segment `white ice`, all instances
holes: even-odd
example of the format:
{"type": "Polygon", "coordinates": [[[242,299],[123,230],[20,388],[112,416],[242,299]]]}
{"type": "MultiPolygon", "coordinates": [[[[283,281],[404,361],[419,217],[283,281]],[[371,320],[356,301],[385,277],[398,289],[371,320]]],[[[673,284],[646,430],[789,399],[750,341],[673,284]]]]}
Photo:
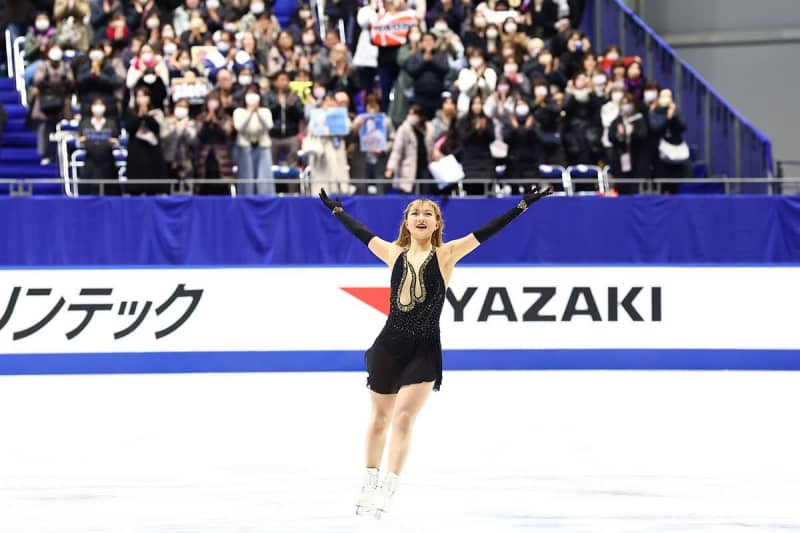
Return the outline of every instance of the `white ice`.
{"type": "Polygon", "coordinates": [[[9,376],[0,378],[0,533],[135,533],[421,531],[487,533],[524,530],[567,532],[674,532],[800,531],[800,373],[700,372],[446,372],[442,391],[433,395],[417,421],[412,449],[392,513],[385,521],[355,516],[353,503],[361,481],[364,431],[368,412],[368,395],[362,373],[300,373],[66,376],[9,376]]]}

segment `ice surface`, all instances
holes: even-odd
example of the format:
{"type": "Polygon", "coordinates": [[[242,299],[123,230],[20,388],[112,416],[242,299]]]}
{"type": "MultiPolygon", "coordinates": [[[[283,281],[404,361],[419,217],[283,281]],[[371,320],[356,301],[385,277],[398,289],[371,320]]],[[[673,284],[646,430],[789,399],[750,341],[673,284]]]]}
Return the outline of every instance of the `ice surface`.
{"type": "Polygon", "coordinates": [[[566,532],[675,532],[800,531],[800,373],[704,372],[568,372],[446,372],[442,391],[433,395],[417,421],[412,449],[392,514],[383,521],[355,516],[353,503],[361,482],[364,432],[369,404],[362,373],[202,374],[77,376],[8,376],[0,378],[0,533],[135,533],[420,531],[491,532],[532,530],[566,532]]]}

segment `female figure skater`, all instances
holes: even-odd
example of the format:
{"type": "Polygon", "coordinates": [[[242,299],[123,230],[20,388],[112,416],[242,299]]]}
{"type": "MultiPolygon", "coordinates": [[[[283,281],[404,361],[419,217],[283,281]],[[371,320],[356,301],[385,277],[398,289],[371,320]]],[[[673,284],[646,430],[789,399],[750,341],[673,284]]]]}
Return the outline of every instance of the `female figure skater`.
{"type": "Polygon", "coordinates": [[[432,390],[439,390],[442,379],[442,358],[439,323],[447,285],[457,262],[513,220],[539,199],[552,193],[552,187],[540,192],[535,186],[516,206],[465,237],[444,243],[442,238],[444,225],[439,207],[433,200],[417,199],[407,205],[396,242],[388,242],[376,236],[363,224],[345,212],[339,199],[330,200],[323,188],[319,194],[320,199],[338,220],[379,258],[391,268],[391,297],[390,314],[384,327],[365,357],[372,408],[366,441],[366,468],[362,490],[356,505],[356,515],[374,512],[377,519],[389,510],[410,446],[411,430],[418,414],[432,390]],[[393,431],[389,449],[388,472],[379,484],[379,471],[390,423],[393,431]]]}

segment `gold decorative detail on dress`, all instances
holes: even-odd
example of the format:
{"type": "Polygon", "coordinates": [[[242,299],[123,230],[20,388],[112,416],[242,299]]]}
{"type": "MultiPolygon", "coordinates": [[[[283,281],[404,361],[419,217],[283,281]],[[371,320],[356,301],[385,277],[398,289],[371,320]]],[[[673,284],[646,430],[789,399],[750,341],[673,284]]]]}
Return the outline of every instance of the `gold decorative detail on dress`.
{"type": "Polygon", "coordinates": [[[413,266],[408,260],[407,256],[408,250],[403,251],[403,273],[399,284],[397,296],[397,303],[399,310],[406,312],[411,311],[417,304],[425,301],[426,295],[426,287],[424,281],[424,273],[425,269],[435,254],[436,248],[434,246],[429,254],[419,267],[419,273],[415,272],[413,266]],[[411,275],[411,284],[409,288],[410,300],[409,304],[402,304],[401,299],[406,279],[409,271],[411,275]],[[417,285],[419,285],[420,295],[417,297],[417,285]],[[417,284],[417,278],[419,278],[419,284],[417,284]]]}
{"type": "Polygon", "coordinates": [[[519,209],[526,210],[528,207],[528,205],[524,199],[522,199],[518,204],[516,207],[519,209]]]}
{"type": "Polygon", "coordinates": [[[335,206],[332,211],[333,214],[339,213],[344,211],[343,207],[339,206],[335,206]]]}

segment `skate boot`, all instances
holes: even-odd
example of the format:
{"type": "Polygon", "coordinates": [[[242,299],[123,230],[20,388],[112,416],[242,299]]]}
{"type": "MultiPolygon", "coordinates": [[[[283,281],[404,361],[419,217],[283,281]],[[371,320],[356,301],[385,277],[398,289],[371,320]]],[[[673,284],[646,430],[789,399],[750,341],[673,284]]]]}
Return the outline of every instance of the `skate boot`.
{"type": "Polygon", "coordinates": [[[364,479],[359,497],[356,504],[356,515],[363,515],[370,514],[373,510],[376,493],[378,486],[379,472],[379,468],[366,468],[364,475],[364,479]]]}
{"type": "Polygon", "coordinates": [[[374,515],[376,519],[381,519],[391,508],[393,498],[399,484],[399,476],[390,472],[386,476],[380,486],[378,487],[374,505],[374,515]]]}

